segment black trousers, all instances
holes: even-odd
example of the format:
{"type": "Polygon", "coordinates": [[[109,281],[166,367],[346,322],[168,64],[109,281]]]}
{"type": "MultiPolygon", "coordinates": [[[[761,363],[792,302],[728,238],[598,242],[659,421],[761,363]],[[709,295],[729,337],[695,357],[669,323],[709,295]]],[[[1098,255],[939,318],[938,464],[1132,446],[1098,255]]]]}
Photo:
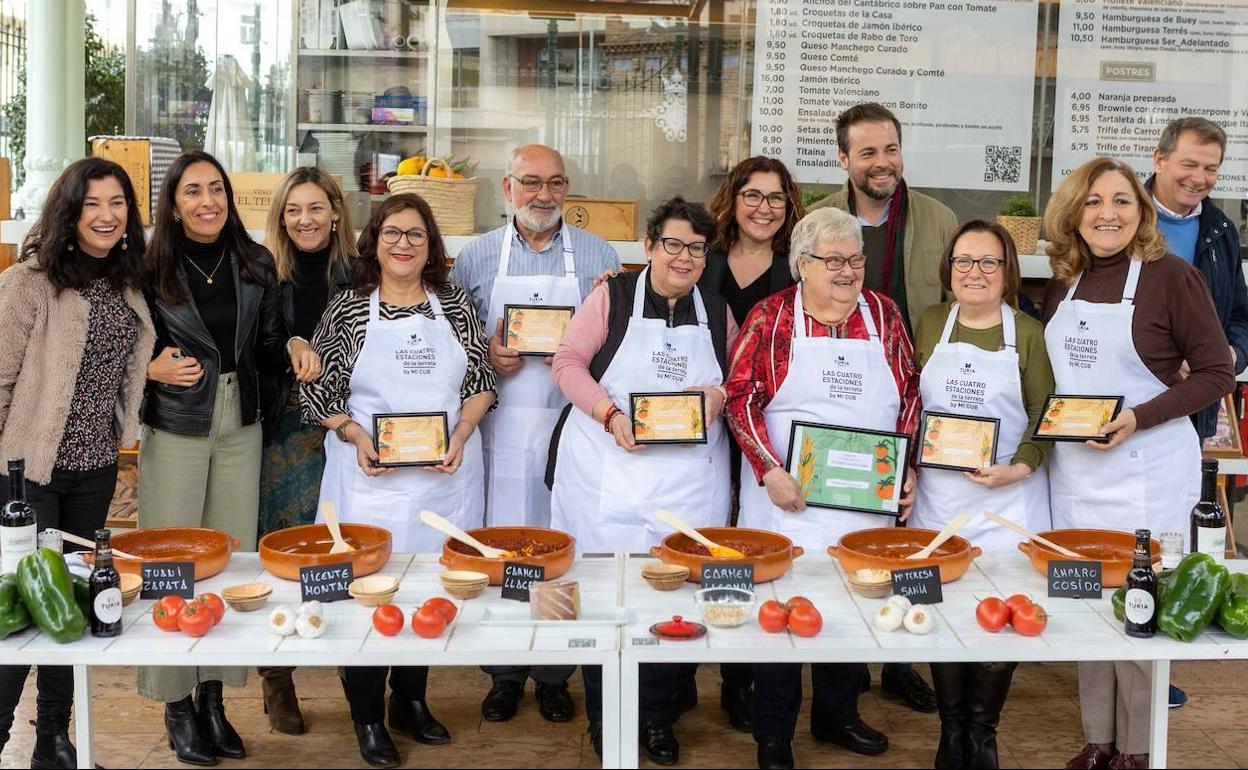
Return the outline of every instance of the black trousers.
{"type": "Polygon", "coordinates": [[[338,669],[353,721],[363,724],[382,723],[385,719],[385,695],[387,672],[389,676],[391,690],[398,699],[410,701],[425,700],[429,667],[371,667],[354,666],[338,669]]]}
{"type": "Polygon", "coordinates": [[[481,666],[482,671],[490,675],[495,684],[507,681],[514,682],[523,686],[530,676],[535,682],[547,685],[566,685],[568,680],[575,673],[576,666],[567,666],[551,665],[547,666],[481,666]]]}
{"type": "MultiPolygon", "coordinates": [[[[792,740],[794,735],[802,700],[802,663],[774,663],[770,664],[756,664],[754,668],[754,691],[753,730],[756,738],[774,737],[792,740]]],[[[849,724],[858,718],[857,702],[869,675],[866,663],[811,664],[812,688],[812,723],[849,724]]]]}
{"type": "MultiPolygon", "coordinates": [[[[754,664],[720,663],[719,667],[724,686],[730,685],[739,688],[748,688],[753,684],[754,664]]],[[[680,664],[679,680],[682,685],[694,680],[700,664],[695,663],[680,664]]]]}
{"type": "MultiPolygon", "coordinates": [[[[92,540],[97,529],[103,527],[115,491],[118,467],[114,464],[101,469],[90,471],[70,471],[54,469],[49,484],[42,485],[27,481],[25,486],[27,500],[35,512],[38,531],[52,527],[92,540]]],[[[72,667],[54,666],[39,666],[37,674],[37,733],[50,735],[68,731],[74,689],[72,667]]],[[[7,744],[30,665],[0,666],[0,750],[7,744]]],[[[0,476],[0,488],[8,489],[8,476],[0,476]]]]}
{"type": "MultiPolygon", "coordinates": [[[[641,664],[639,674],[639,716],[641,723],[653,722],[671,725],[673,718],[673,703],[678,681],[681,674],[682,664],[661,663],[657,664],[641,664]]],[[[586,714],[591,725],[602,725],[602,671],[600,666],[581,666],[586,696],[586,714]]]]}

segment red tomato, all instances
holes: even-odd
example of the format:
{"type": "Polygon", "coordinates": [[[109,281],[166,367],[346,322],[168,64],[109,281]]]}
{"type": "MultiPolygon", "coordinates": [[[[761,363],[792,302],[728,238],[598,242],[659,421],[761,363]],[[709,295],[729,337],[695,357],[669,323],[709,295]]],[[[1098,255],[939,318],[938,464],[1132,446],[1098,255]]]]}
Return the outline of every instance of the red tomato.
{"type": "Polygon", "coordinates": [[[437,607],[426,604],[412,614],[411,625],[413,630],[417,635],[428,639],[435,638],[441,635],[447,626],[447,622],[445,616],[437,607]]]}
{"type": "Polygon", "coordinates": [[[801,606],[805,606],[814,607],[813,602],[804,596],[796,596],[791,598],[785,603],[790,611],[796,607],[801,606]]]}
{"type": "Polygon", "coordinates": [[[184,607],[178,617],[178,628],[183,632],[192,637],[201,637],[207,634],[214,624],[214,616],[211,608],[199,602],[192,602],[184,607]]]}
{"type": "Polygon", "coordinates": [[[775,600],[767,600],[760,606],[758,617],[759,624],[766,632],[777,633],[782,631],[787,627],[789,611],[786,606],[775,600]]]}
{"type": "Polygon", "coordinates": [[[1008,609],[1009,607],[1011,619],[1013,614],[1026,607],[1033,604],[1030,598],[1021,594],[1014,594],[1004,601],[1008,609]]]}
{"type": "Polygon", "coordinates": [[[165,631],[178,631],[178,618],[185,605],[185,601],[178,596],[167,596],[157,601],[153,608],[153,619],[157,627],[165,631]]]}
{"type": "Polygon", "coordinates": [[[197,603],[205,605],[211,610],[214,620],[214,626],[221,621],[225,613],[225,605],[220,596],[214,593],[205,593],[194,598],[193,603],[197,603]]]}
{"type": "Polygon", "coordinates": [[[377,631],[386,636],[395,636],[404,626],[404,615],[401,609],[390,603],[376,608],[372,616],[372,624],[377,631]]]}
{"type": "Polygon", "coordinates": [[[457,608],[453,602],[443,597],[434,597],[427,600],[422,606],[431,606],[439,611],[445,618],[448,625],[453,621],[457,614],[457,608]]]}
{"type": "Polygon", "coordinates": [[[998,632],[1008,623],[1012,613],[1006,602],[997,597],[990,597],[982,600],[978,605],[976,611],[976,618],[979,624],[984,630],[994,633],[998,632]]]}
{"type": "Polygon", "coordinates": [[[790,631],[799,636],[806,637],[812,637],[818,634],[822,628],[823,623],[821,614],[813,605],[803,604],[793,608],[789,614],[788,621],[788,627],[790,631]]]}
{"type": "Polygon", "coordinates": [[[1036,636],[1043,632],[1047,625],[1048,617],[1046,612],[1042,606],[1035,604],[1029,604],[1012,613],[1011,623],[1019,633],[1025,636],[1036,636]]]}

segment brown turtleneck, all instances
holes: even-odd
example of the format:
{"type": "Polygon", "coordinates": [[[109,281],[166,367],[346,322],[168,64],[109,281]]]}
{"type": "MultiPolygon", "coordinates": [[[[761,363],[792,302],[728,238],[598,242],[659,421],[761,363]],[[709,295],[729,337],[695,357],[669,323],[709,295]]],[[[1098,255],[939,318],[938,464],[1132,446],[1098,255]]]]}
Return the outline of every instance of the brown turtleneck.
{"type": "MultiPolygon", "coordinates": [[[[1153,399],[1134,407],[1138,430],[1147,429],[1172,419],[1188,416],[1214,403],[1234,388],[1235,380],[1228,344],[1203,276],[1195,267],[1172,255],[1167,255],[1159,261],[1143,264],[1136,293],[1132,323],[1133,342],[1142,361],[1168,389],[1153,399]],[[1179,367],[1185,359],[1191,372],[1187,380],[1179,377],[1179,367]]],[[[1116,303],[1121,301],[1129,265],[1126,253],[1106,258],[1095,258],[1076,289],[1074,298],[1096,303],[1116,303]]],[[[1068,284],[1053,278],[1048,284],[1044,297],[1043,320],[1047,324],[1068,290],[1068,284]]]]}

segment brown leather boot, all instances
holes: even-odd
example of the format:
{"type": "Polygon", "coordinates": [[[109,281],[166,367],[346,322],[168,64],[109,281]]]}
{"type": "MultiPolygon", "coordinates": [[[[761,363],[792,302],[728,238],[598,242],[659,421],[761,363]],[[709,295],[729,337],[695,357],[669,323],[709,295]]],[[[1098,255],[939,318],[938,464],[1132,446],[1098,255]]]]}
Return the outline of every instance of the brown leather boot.
{"type": "Polygon", "coordinates": [[[1119,752],[1110,761],[1108,767],[1111,770],[1144,770],[1149,767],[1148,755],[1143,755],[1143,758],[1119,752]]]}
{"type": "Polygon", "coordinates": [[[1116,753],[1111,745],[1109,751],[1105,751],[1097,745],[1088,743],[1081,752],[1069,761],[1066,766],[1067,770],[1108,770],[1111,760],[1116,753]]]}
{"type": "Polygon", "coordinates": [[[300,710],[292,676],[294,667],[258,667],[257,672],[261,675],[264,707],[272,730],[289,735],[301,735],[305,730],[304,721],[300,710]]]}

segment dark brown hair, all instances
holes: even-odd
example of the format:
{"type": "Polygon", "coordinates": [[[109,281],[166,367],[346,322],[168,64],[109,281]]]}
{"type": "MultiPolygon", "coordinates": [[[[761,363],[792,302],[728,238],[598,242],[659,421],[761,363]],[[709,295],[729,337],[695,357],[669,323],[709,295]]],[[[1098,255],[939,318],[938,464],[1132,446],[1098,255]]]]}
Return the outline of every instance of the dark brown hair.
{"type": "Polygon", "coordinates": [[[1017,301],[1021,286],[1021,275],[1017,249],[1012,237],[1006,229],[999,224],[977,219],[962,224],[953,235],[946,247],[939,269],[940,280],[944,291],[952,293],[952,261],[955,256],[955,248],[959,239],[969,233],[987,233],[995,236],[1001,243],[1004,257],[1002,301],[1017,309],[1017,301]]]}
{"type": "Polygon", "coordinates": [[[866,123],[891,122],[896,129],[899,145],[901,144],[902,130],[900,122],[892,112],[881,104],[870,102],[856,105],[845,110],[836,118],[835,127],[838,146],[841,153],[849,155],[849,145],[848,132],[851,127],[859,123],[866,123]]]}
{"type": "Polygon", "coordinates": [[[647,241],[652,245],[659,241],[664,227],[668,221],[687,221],[695,233],[710,241],[715,235],[716,225],[708,211],[699,203],[687,201],[682,196],[677,196],[658,205],[649,216],[646,227],[647,241]]]}
{"type": "Polygon", "coordinates": [[[739,162],[721,183],[706,206],[717,223],[717,232],[712,246],[726,255],[739,240],[740,229],[735,216],[735,207],[737,196],[754,173],[775,173],[780,177],[782,189],[788,199],[783,223],[772,239],[772,249],[775,254],[787,256],[791,246],[791,237],[794,226],[805,214],[800,190],[788,169],[781,161],[764,156],[755,156],[739,162]]]}
{"type": "Polygon", "coordinates": [[[428,258],[422,273],[424,283],[435,290],[443,288],[447,284],[448,274],[446,251],[432,209],[422,197],[414,193],[400,193],[387,198],[377,209],[361,233],[358,243],[359,258],[352,261],[352,285],[357,294],[366,295],[379,287],[382,275],[377,250],[379,234],[385,220],[395,213],[411,209],[416,210],[424,221],[427,232],[428,258]]]}

